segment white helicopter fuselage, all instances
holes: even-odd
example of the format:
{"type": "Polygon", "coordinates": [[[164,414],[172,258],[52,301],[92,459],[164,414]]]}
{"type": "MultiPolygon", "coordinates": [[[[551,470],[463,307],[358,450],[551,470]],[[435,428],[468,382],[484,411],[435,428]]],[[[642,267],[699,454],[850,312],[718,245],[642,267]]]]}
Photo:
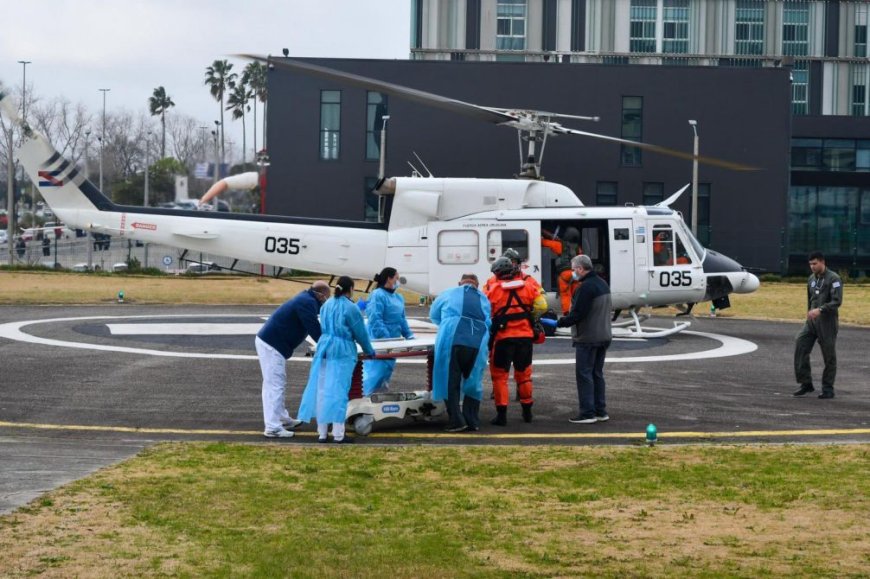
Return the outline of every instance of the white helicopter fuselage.
{"type": "MultiPolygon", "coordinates": [[[[25,129],[26,134],[16,155],[46,201],[67,226],[148,243],[155,243],[284,268],[370,279],[385,266],[395,267],[407,279],[406,288],[432,296],[456,284],[463,273],[473,272],[483,279],[489,276],[490,264],[508,248],[516,249],[524,259],[524,271],[539,280],[548,291],[555,291],[558,258],[542,247],[541,238],[546,231],[558,237],[573,229],[579,234],[579,249],[590,257],[611,285],[614,308],[692,303],[756,289],[759,280],[730,259],[704,249],[689,232],[679,214],[666,207],[585,207],[571,190],[561,185],[537,180],[399,177],[382,183],[379,193],[394,196],[389,224],[122,206],[112,203],[38,133],[25,129]],[[715,268],[706,267],[712,256],[715,268]]],[[[17,121],[17,110],[0,94],[3,112],[17,121]]]]}

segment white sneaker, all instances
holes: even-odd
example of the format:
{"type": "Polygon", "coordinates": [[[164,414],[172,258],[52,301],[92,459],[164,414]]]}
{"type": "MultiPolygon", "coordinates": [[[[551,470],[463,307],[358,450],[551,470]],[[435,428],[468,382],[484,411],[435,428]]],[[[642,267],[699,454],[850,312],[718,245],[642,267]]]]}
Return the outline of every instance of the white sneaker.
{"type": "Polygon", "coordinates": [[[604,422],[609,420],[610,419],[609,415],[605,414],[601,415],[596,415],[596,421],[599,422],[604,422]]]}
{"type": "Polygon", "coordinates": [[[289,430],[292,430],[300,426],[304,422],[300,420],[291,417],[288,421],[284,421],[283,424],[284,427],[289,430]]]}
{"type": "Polygon", "coordinates": [[[267,438],[291,438],[294,436],[294,432],[287,430],[283,428],[277,429],[268,429],[264,431],[264,436],[267,438]]]}

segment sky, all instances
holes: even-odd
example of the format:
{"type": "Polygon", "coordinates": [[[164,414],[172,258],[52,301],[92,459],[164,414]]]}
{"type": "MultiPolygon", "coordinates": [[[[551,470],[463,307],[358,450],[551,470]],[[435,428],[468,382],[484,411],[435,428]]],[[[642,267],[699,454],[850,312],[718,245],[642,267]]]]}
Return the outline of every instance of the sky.
{"type": "MultiPolygon", "coordinates": [[[[231,57],[240,53],[282,55],[282,48],[288,48],[291,56],[308,57],[407,59],[409,54],[411,0],[120,0],[4,0],[0,41],[0,83],[20,91],[24,66],[17,61],[26,60],[26,89],[47,100],[62,96],[74,104],[83,103],[92,114],[100,115],[104,103],[100,88],[110,88],[106,96],[106,114],[118,109],[147,113],[148,99],[156,87],[163,85],[176,106],[170,111],[191,116],[208,126],[219,117],[219,107],[204,84],[205,70],[215,59],[227,59],[234,63],[233,72],[240,72],[247,62],[231,57]]],[[[227,139],[241,140],[241,122],[231,123],[227,112],[227,139]]]]}

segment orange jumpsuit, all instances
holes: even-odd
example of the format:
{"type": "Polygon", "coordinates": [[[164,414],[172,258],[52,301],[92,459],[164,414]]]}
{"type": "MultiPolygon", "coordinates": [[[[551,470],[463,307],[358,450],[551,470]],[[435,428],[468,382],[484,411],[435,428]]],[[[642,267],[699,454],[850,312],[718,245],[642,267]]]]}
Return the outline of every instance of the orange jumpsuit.
{"type": "MultiPolygon", "coordinates": [[[[573,295],[579,285],[579,282],[572,280],[572,269],[567,269],[560,272],[558,276],[558,284],[561,308],[563,315],[567,315],[570,310],[573,295]]],[[[564,249],[562,242],[554,239],[553,240],[541,238],[541,246],[549,248],[554,253],[558,256],[561,255],[564,249]]],[[[582,250],[578,247],[578,255],[582,254],[582,250]]]]}
{"type": "Polygon", "coordinates": [[[507,406],[509,401],[508,382],[510,367],[514,366],[514,377],[522,404],[531,404],[533,387],[532,380],[532,346],[533,330],[529,317],[543,313],[546,309],[546,300],[540,284],[533,277],[516,274],[512,279],[506,280],[492,279],[487,282],[486,294],[492,306],[494,344],[490,353],[490,367],[496,406],[507,406]],[[498,317],[502,315],[512,318],[505,321],[497,327],[498,317]]]}

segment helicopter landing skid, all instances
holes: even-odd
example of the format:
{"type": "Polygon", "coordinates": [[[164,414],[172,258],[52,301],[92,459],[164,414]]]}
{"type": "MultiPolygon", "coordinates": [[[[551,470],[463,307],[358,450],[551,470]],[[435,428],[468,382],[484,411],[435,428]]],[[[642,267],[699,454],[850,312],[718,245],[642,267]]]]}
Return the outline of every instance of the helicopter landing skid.
{"type": "Polygon", "coordinates": [[[635,308],[631,308],[629,311],[631,315],[631,319],[613,323],[612,328],[613,337],[632,339],[638,339],[659,338],[669,336],[677,333],[689,327],[692,322],[674,322],[673,328],[644,328],[640,323],[650,318],[650,314],[643,314],[639,317],[635,308]]]}
{"type": "MultiPolygon", "coordinates": [[[[640,324],[651,318],[650,314],[645,313],[639,315],[635,309],[630,310],[631,318],[611,323],[613,338],[632,339],[639,339],[660,338],[675,334],[689,327],[691,322],[674,322],[674,328],[660,328],[644,327],[640,324]]],[[[571,336],[571,328],[558,328],[555,332],[555,336],[571,336]]]]}

